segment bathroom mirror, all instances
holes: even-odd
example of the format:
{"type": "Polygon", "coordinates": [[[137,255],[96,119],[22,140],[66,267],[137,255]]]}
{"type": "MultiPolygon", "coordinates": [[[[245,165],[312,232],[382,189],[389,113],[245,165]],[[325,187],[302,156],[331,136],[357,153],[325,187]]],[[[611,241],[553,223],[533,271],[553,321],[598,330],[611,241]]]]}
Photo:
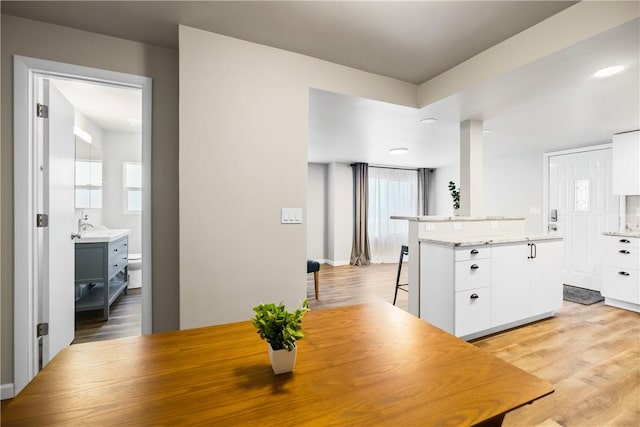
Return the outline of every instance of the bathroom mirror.
{"type": "Polygon", "coordinates": [[[75,205],[76,209],[102,209],[102,150],[94,144],[88,142],[79,136],[75,136],[75,205]]]}

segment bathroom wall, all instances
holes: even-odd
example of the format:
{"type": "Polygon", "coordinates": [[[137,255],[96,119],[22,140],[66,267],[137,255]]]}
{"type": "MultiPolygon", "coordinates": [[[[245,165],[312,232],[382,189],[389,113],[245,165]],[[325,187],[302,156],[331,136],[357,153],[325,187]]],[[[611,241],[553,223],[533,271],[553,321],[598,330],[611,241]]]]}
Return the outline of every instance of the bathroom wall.
{"type": "Polygon", "coordinates": [[[141,163],[141,135],[137,133],[106,132],[104,136],[103,159],[103,217],[104,225],[112,229],[131,229],[129,237],[129,251],[133,253],[141,253],[141,213],[126,213],[126,201],[124,197],[124,183],[123,162],[141,163]]]}

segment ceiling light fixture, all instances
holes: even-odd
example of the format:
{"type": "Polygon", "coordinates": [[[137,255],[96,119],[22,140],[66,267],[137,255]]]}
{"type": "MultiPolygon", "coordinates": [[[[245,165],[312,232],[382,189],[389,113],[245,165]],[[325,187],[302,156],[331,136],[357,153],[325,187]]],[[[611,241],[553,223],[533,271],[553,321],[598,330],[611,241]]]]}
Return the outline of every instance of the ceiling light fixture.
{"type": "Polygon", "coordinates": [[[73,134],[82,139],[88,143],[92,143],[92,136],[87,132],[80,128],[76,126],[74,126],[73,134]]]}
{"type": "Polygon", "coordinates": [[[425,118],[420,120],[420,123],[426,124],[430,124],[438,122],[436,118],[425,118]]]}
{"type": "Polygon", "coordinates": [[[389,153],[393,155],[400,155],[405,154],[408,152],[408,148],[403,147],[399,147],[397,148],[393,148],[389,150],[389,153]]]}
{"type": "Polygon", "coordinates": [[[608,77],[618,73],[624,70],[624,66],[620,65],[616,65],[616,66],[607,67],[600,70],[593,74],[593,77],[600,78],[608,77]]]}

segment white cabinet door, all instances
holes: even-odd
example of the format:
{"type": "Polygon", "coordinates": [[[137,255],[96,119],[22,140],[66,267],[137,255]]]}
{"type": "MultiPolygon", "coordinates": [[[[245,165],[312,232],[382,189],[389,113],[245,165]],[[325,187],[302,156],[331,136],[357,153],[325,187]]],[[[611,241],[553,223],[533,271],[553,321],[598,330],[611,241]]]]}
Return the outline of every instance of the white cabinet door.
{"type": "Polygon", "coordinates": [[[528,258],[530,249],[527,243],[514,243],[516,244],[496,245],[492,247],[492,262],[491,287],[492,291],[491,318],[492,326],[498,326],[523,319],[529,316],[530,310],[530,270],[531,266],[528,258]]]}
{"type": "Polygon", "coordinates": [[[534,251],[535,258],[532,259],[531,288],[531,297],[530,314],[533,316],[544,313],[557,310],[561,308],[563,299],[562,284],[562,279],[563,241],[548,241],[546,242],[532,242],[535,244],[534,251]]]}
{"type": "Polygon", "coordinates": [[[613,136],[613,195],[636,195],[640,194],[640,131],[618,134],[613,136]]]}
{"type": "Polygon", "coordinates": [[[465,290],[455,293],[455,335],[459,337],[469,335],[491,328],[491,288],[485,286],[485,288],[465,290]]]}

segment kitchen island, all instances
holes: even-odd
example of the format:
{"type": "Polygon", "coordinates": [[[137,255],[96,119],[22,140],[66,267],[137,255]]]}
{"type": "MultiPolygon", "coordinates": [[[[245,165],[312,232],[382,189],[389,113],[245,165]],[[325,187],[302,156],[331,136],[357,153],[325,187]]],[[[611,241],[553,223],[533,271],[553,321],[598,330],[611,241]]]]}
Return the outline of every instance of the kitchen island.
{"type": "Polygon", "coordinates": [[[561,273],[563,254],[563,239],[557,235],[525,233],[524,219],[516,217],[391,217],[409,221],[409,258],[409,312],[461,338],[472,339],[552,316],[562,305],[562,288],[561,273]]]}

